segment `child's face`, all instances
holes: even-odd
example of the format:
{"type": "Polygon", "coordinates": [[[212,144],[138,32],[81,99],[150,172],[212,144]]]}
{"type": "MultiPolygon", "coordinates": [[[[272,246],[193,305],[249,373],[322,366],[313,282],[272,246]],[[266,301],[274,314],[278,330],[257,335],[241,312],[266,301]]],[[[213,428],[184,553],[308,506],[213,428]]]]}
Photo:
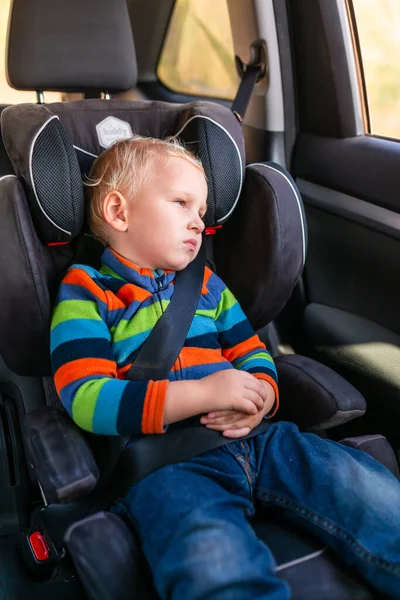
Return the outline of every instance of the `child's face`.
{"type": "Polygon", "coordinates": [[[197,256],[201,243],[201,234],[204,229],[203,218],[206,212],[207,186],[203,173],[184,158],[171,157],[162,164],[150,182],[142,186],[134,200],[127,203],[127,214],[128,228],[126,234],[126,253],[128,258],[142,267],[181,270],[197,256]]]}

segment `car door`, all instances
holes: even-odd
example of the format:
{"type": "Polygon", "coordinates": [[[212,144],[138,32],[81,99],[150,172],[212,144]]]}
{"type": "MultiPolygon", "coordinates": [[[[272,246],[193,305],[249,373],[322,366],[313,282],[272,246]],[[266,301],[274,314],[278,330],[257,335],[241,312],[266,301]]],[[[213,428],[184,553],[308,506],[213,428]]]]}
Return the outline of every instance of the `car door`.
{"type": "Polygon", "coordinates": [[[399,51],[400,7],[398,0],[288,0],[296,90],[297,136],[291,166],[305,204],[309,235],[308,256],[303,280],[280,320],[281,332],[297,351],[305,352],[334,367],[360,389],[367,399],[369,420],[376,430],[377,422],[385,432],[395,434],[400,418],[400,193],[400,81],[397,56],[399,51]],[[291,335],[285,328],[285,320],[293,325],[291,335]]]}

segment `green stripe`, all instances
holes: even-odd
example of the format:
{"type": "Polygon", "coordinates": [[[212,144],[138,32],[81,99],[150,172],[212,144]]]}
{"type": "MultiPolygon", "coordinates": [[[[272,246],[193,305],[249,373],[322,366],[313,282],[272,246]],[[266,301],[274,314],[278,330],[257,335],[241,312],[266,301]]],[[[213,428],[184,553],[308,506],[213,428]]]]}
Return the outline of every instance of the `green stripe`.
{"type": "Polygon", "coordinates": [[[158,320],[166,309],[169,304],[170,300],[162,300],[162,302],[156,301],[148,307],[141,308],[134,317],[128,320],[122,319],[121,320],[116,327],[113,337],[114,342],[122,341],[153,328],[158,320]]]}
{"type": "Polygon", "coordinates": [[[124,278],[114,271],[109,267],[105,265],[102,265],[99,272],[103,275],[108,275],[112,276],[112,277],[126,282],[126,280],[124,278]]]}
{"type": "Polygon", "coordinates": [[[258,359],[259,358],[266,360],[271,363],[274,364],[271,356],[265,352],[259,352],[257,353],[247,357],[239,363],[235,364],[235,368],[239,368],[244,364],[254,359],[258,359]]]}
{"type": "Polygon", "coordinates": [[[196,310],[195,317],[197,316],[210,317],[214,319],[215,317],[215,315],[216,309],[199,309],[201,310],[196,310]]]}
{"type": "Polygon", "coordinates": [[[109,380],[107,377],[103,379],[87,381],[80,386],[76,392],[72,406],[72,418],[77,425],[86,431],[93,432],[93,421],[97,400],[102,388],[109,380]]]}
{"type": "Polygon", "coordinates": [[[238,302],[232,293],[228,288],[225,288],[221,294],[221,298],[216,309],[215,318],[218,319],[222,312],[228,310],[238,302]]]}
{"type": "Polygon", "coordinates": [[[58,324],[67,321],[77,319],[85,319],[97,321],[101,321],[102,320],[98,312],[97,303],[91,300],[62,300],[57,306],[53,314],[51,326],[52,331],[58,324]]]}

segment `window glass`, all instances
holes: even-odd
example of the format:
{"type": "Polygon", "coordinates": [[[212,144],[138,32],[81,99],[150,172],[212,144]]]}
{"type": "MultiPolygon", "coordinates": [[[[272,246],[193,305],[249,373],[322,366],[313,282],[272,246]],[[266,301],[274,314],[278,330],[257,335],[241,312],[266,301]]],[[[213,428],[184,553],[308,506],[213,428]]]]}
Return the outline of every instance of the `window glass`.
{"type": "Polygon", "coordinates": [[[226,0],[177,0],[173,12],[158,67],[158,77],[166,86],[175,91],[186,94],[229,99],[233,99],[237,91],[238,81],[234,59],[234,50],[227,4],[226,0]]]}
{"type": "MultiPolygon", "coordinates": [[[[6,79],[5,68],[6,41],[9,9],[11,0],[0,0],[0,104],[11,104],[16,103],[31,102],[35,103],[37,101],[36,92],[20,91],[15,90],[9,86],[6,79]]],[[[45,92],[45,102],[61,101],[61,93],[49,92],[45,92]]]]}
{"type": "Polygon", "coordinates": [[[353,0],[353,6],[355,14],[362,59],[369,110],[371,133],[384,136],[400,138],[400,0],[353,0]]]}

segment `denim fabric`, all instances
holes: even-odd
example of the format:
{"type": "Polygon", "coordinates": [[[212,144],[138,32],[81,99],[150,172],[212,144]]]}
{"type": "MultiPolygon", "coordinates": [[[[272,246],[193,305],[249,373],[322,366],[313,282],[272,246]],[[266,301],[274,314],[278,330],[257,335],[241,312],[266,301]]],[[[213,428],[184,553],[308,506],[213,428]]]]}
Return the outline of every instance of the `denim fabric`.
{"type": "Polygon", "coordinates": [[[257,599],[282,600],[290,598],[288,585],[275,575],[275,561],[267,546],[255,536],[249,522],[254,513],[254,503],[277,508],[289,519],[299,523],[337,551],[349,564],[353,564],[374,587],[392,598],[400,599],[400,483],[391,473],[368,455],[355,449],[322,439],[311,433],[300,433],[295,424],[280,422],[271,425],[267,432],[246,441],[237,441],[184,463],[167,466],[153,473],[129,489],[123,500],[118,502],[113,510],[132,521],[142,540],[144,552],[154,575],[154,583],[161,598],[193,600],[242,600],[257,599]]]}

